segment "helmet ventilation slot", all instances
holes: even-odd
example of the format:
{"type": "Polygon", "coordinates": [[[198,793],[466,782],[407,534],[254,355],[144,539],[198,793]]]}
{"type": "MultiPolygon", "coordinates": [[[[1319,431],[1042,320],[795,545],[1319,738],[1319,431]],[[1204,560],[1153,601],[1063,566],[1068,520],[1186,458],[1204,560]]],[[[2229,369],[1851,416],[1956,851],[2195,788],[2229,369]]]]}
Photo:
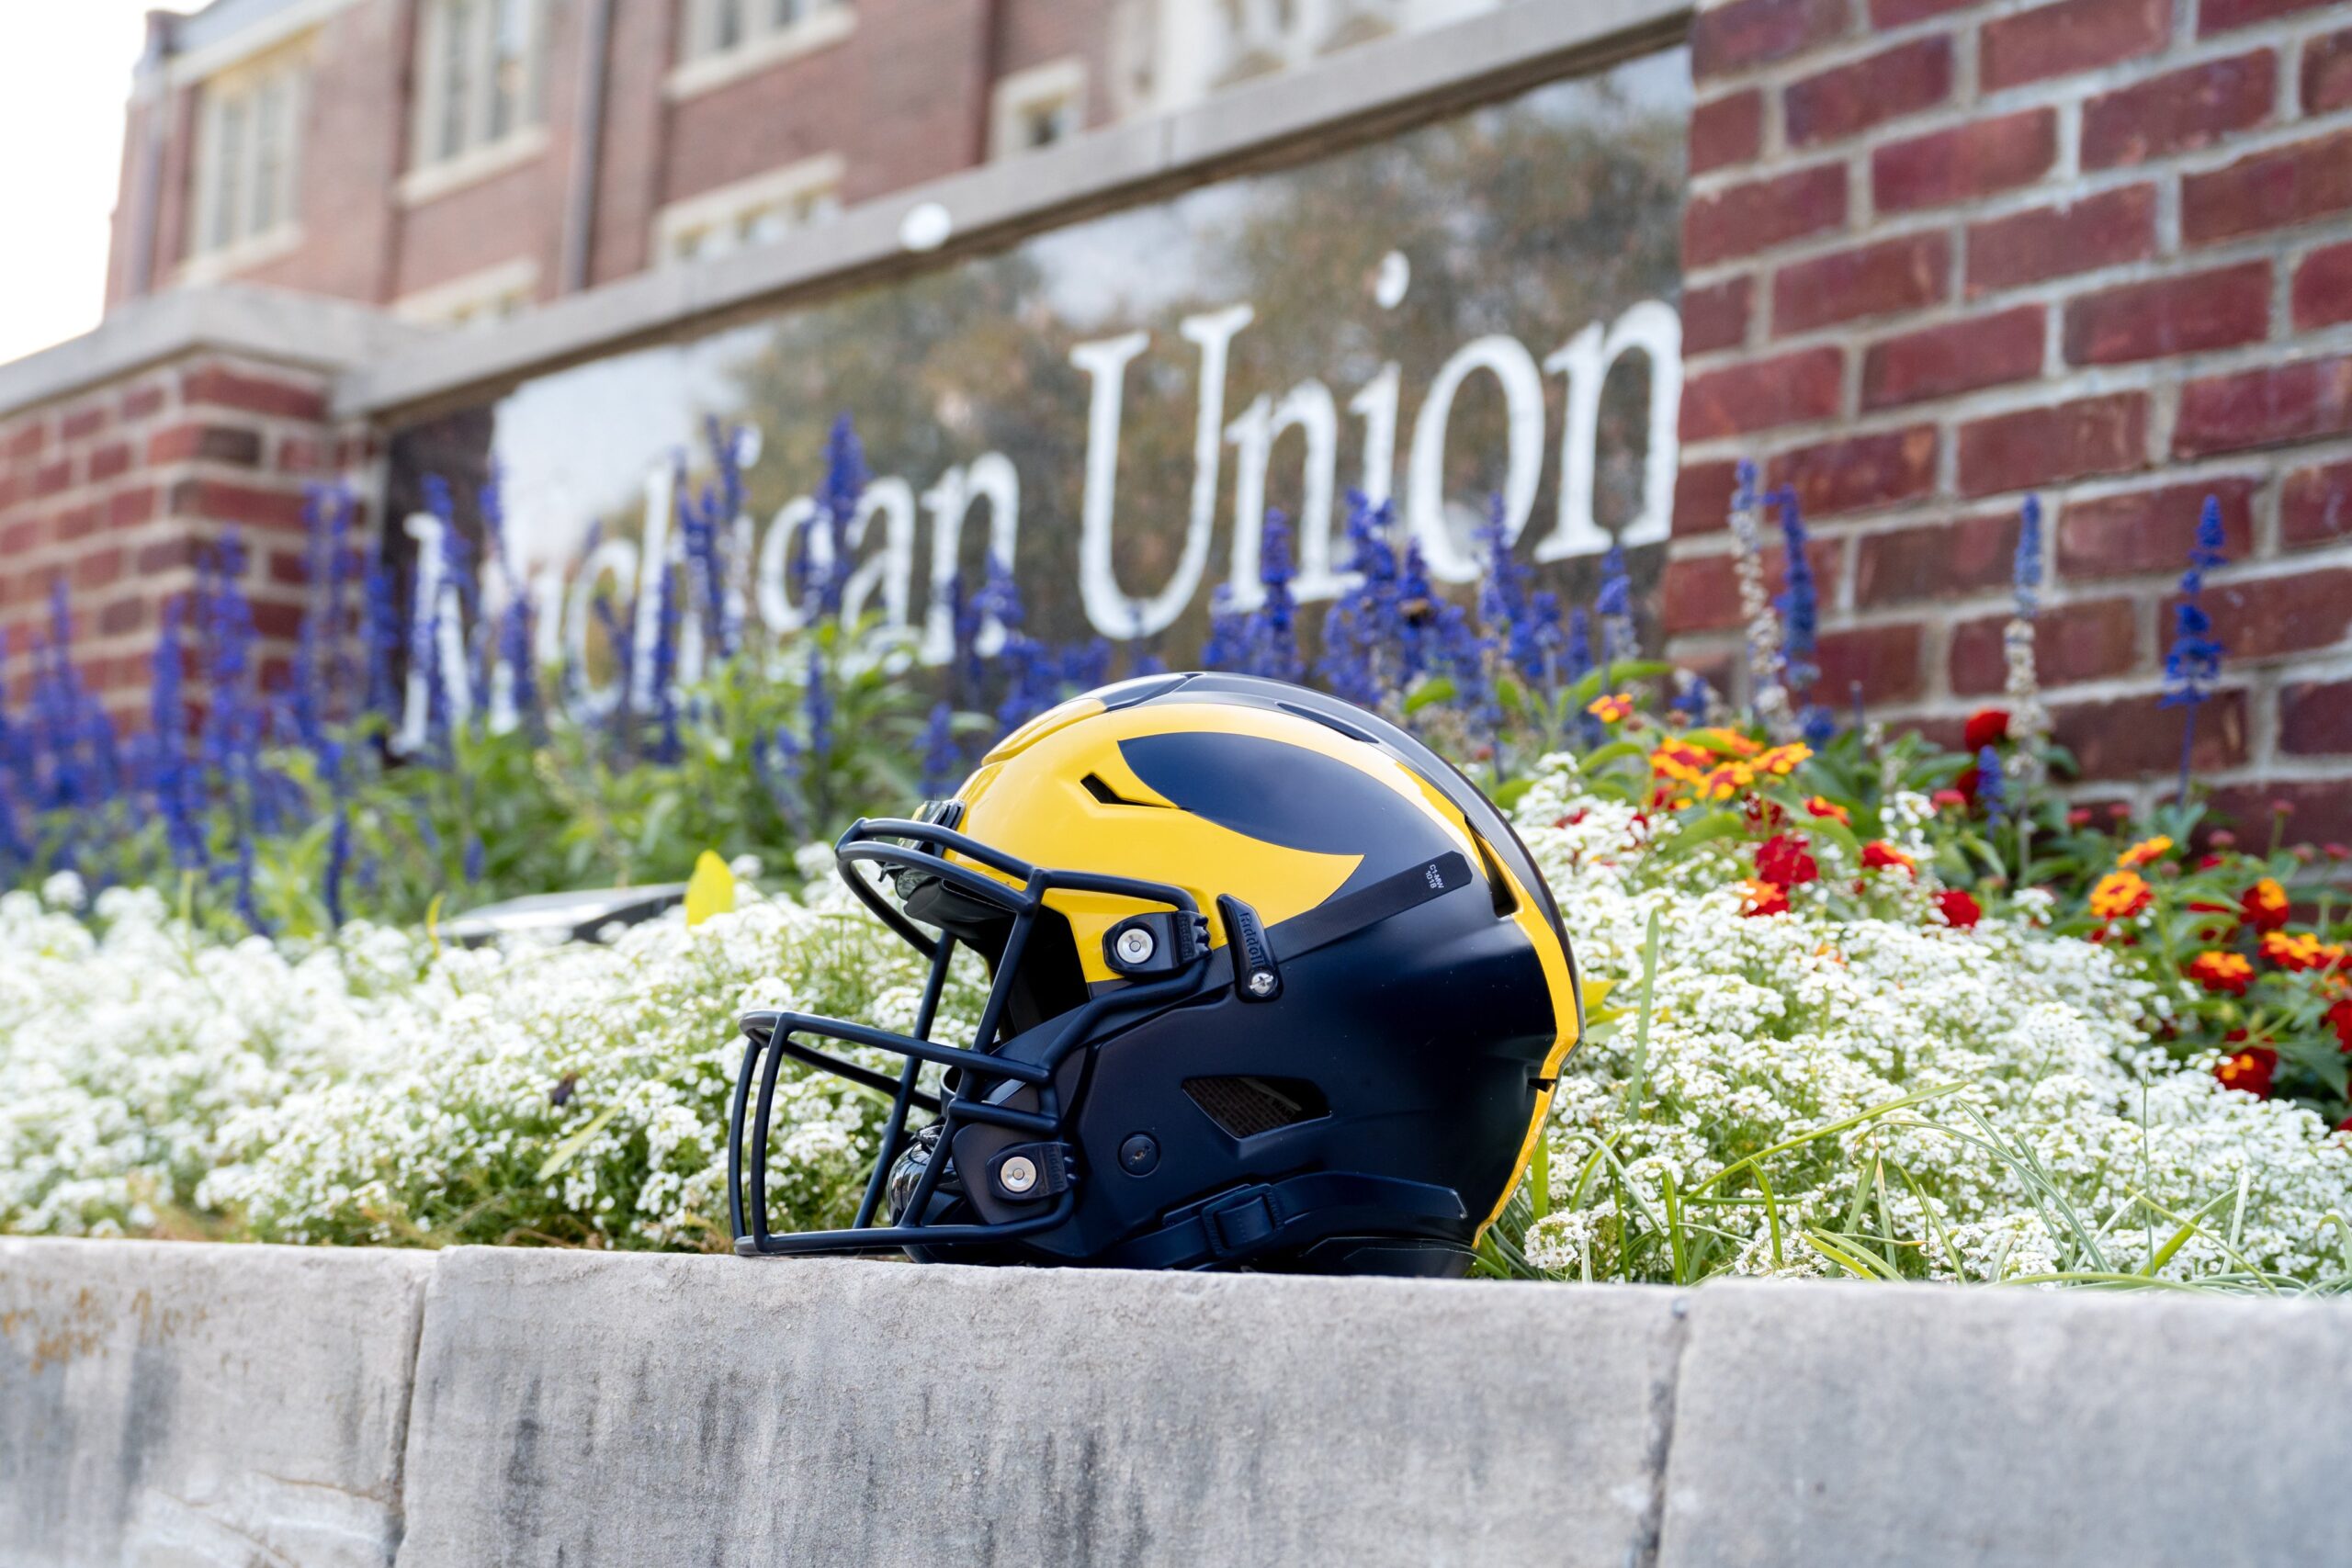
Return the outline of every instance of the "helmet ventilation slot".
{"type": "Polygon", "coordinates": [[[1090,773],[1080,780],[1081,786],[1100,803],[1147,808],[1167,809],[1158,802],[1134,800],[1122,796],[1113,786],[1095,773],[1090,773]]]}
{"type": "Polygon", "coordinates": [[[1227,1134],[1239,1140],[1323,1117],[1330,1113],[1328,1100],[1317,1085],[1306,1079],[1261,1077],[1250,1076],[1225,1076],[1189,1078],[1182,1082],[1184,1092],[1227,1134]]]}

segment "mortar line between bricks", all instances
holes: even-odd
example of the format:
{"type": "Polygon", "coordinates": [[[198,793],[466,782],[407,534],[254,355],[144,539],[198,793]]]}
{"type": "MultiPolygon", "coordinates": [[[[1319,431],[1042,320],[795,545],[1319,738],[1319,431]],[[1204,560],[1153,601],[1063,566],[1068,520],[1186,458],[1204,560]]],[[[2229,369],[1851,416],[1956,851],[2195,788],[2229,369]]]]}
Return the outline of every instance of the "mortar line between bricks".
{"type": "Polygon", "coordinates": [[[1627,1556],[1628,1568],[1657,1568],[1662,1554],[1668,1477],[1679,1413],[1681,1372],[1690,1333],[1690,1298],[1686,1294],[1676,1294],[1669,1306],[1671,1351],[1661,1393],[1653,1397],[1653,1408],[1659,1412],[1657,1435],[1647,1456],[1650,1489],[1633,1551],[1627,1556]]]}

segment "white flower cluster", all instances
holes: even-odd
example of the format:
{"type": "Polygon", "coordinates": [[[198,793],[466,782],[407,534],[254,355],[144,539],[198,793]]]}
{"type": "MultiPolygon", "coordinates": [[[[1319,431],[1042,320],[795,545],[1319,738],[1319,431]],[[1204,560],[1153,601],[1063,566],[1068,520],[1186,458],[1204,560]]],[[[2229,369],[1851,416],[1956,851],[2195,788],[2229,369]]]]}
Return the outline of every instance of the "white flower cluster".
{"type": "Polygon", "coordinates": [[[1816,835],[1821,880],[1796,889],[1789,915],[1744,916],[1733,850],[1717,844],[1674,855],[1674,823],[1578,795],[1573,762],[1555,758],[1520,808],[1521,830],[1557,895],[1586,977],[1613,980],[1605,1022],[1571,1055],[1552,1113],[1551,1212],[1528,1235],[1529,1260],[1568,1276],[1666,1275],[1668,1180],[1687,1242],[1717,1247],[1738,1272],[1828,1273],[1863,1250],[1908,1272],[1973,1280],[2135,1271],[2188,1230],[2158,1271],[2171,1278],[2257,1272],[2305,1278],[2344,1270],[2347,1242],[2333,1214],[2352,1214],[2352,1137],[2333,1134],[2309,1111],[2222,1089],[2204,1063],[2178,1064],[2143,1032],[2159,1001],[2094,944],[1989,916],[1964,931],[1942,922],[1928,881],[1898,870],[1863,871],[1816,835]],[[1654,910],[1660,923],[1647,1055],[1639,1054],[1635,1017],[1646,927],[1654,910]],[[1867,916],[1828,914],[1829,888],[1870,887],[1867,916]],[[1621,1251],[1648,1235],[1657,1265],[1635,1265],[1621,1251]],[[1779,1149],[1756,1163],[1773,1190],[1769,1205],[1744,1159],[1779,1149]]]}
{"type": "MultiPolygon", "coordinates": [[[[1986,1279],[2137,1269],[2168,1246],[2163,1273],[2315,1276],[2341,1268],[2328,1214],[2352,1209],[2352,1147],[2304,1111],[2237,1094],[2151,1044],[2141,1027],[2154,1002],[2096,946],[1990,916],[1968,931],[1945,925],[1925,877],[1859,868],[1817,837],[1822,882],[1796,888],[1789,915],[1745,918],[1727,842],[1674,853],[1675,822],[1582,793],[1571,761],[1555,758],[1520,805],[1521,829],[1559,897],[1585,976],[1614,986],[1560,1084],[1551,1133],[1549,1214],[1526,1237],[1530,1260],[1567,1276],[1670,1278],[1675,1269],[1820,1274],[1869,1256],[1915,1274],[1986,1279]],[[1660,931],[1646,1053],[1635,1029],[1644,940],[1653,912],[1660,931]],[[1828,888],[1872,884],[1865,915],[1831,911],[1828,888]]],[[[715,1247],[726,1239],[723,1126],[744,1007],[791,1006],[910,1027],[921,992],[921,964],[826,877],[805,900],[745,891],[737,909],[688,930],[680,915],[625,931],[612,945],[437,951],[429,937],[356,925],[314,949],[194,939],[156,893],[52,885],[0,897],[0,1231],[239,1235],[302,1242],[553,1241],[609,1246],[715,1247]]],[[[879,1100],[828,1076],[790,1074],[779,1098],[770,1186],[778,1227],[841,1223],[851,1208],[882,1115],[879,1100]]],[[[938,1033],[967,1038],[979,1006],[977,974],[950,987],[938,1033]]],[[[1897,811],[1897,847],[1916,847],[1921,809],[1897,811]]]]}

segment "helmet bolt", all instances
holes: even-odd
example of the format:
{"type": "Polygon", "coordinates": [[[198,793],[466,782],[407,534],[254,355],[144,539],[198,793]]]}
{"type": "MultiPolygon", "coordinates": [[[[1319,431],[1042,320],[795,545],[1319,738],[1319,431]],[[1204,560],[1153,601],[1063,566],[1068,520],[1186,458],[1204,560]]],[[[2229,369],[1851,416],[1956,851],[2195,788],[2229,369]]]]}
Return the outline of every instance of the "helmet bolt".
{"type": "Polygon", "coordinates": [[[1037,1184],[1038,1173],[1035,1163],[1029,1156],[1017,1155],[1006,1159],[999,1168],[998,1179],[1000,1185],[1008,1192],[1017,1196],[1027,1193],[1037,1184]]]}
{"type": "Polygon", "coordinates": [[[1126,964],[1138,965],[1150,961],[1156,945],[1149,932],[1140,928],[1131,928],[1120,933],[1116,941],[1115,948],[1118,957],[1126,964]]]}
{"type": "Polygon", "coordinates": [[[1146,1134],[1138,1133],[1126,1138],[1120,1146],[1119,1158],[1122,1168],[1130,1174],[1139,1176],[1147,1175],[1156,1168],[1159,1156],[1159,1149],[1155,1139],[1146,1134]]]}
{"type": "Polygon", "coordinates": [[[1253,996],[1263,997],[1270,995],[1274,988],[1275,981],[1272,973],[1258,970],[1250,975],[1248,981],[1248,987],[1253,996]]]}

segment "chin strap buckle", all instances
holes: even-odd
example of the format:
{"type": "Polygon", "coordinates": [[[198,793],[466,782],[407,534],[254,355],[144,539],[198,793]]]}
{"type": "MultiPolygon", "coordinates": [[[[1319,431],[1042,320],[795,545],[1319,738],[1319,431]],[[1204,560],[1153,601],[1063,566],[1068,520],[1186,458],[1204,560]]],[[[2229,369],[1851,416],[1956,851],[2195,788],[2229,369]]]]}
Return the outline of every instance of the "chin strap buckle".
{"type": "Polygon", "coordinates": [[[1283,1223],[1275,1206],[1275,1194],[1272,1187],[1261,1184],[1224,1196],[1204,1211],[1199,1215],[1212,1255],[1220,1260],[1247,1255],[1272,1240],[1283,1223]]]}
{"type": "Polygon", "coordinates": [[[1158,976],[1175,974],[1208,950],[1209,935],[1206,919],[1197,914],[1171,910],[1136,914],[1117,922],[1104,934],[1102,945],[1105,964],[1117,974],[1134,977],[1158,976]]]}

